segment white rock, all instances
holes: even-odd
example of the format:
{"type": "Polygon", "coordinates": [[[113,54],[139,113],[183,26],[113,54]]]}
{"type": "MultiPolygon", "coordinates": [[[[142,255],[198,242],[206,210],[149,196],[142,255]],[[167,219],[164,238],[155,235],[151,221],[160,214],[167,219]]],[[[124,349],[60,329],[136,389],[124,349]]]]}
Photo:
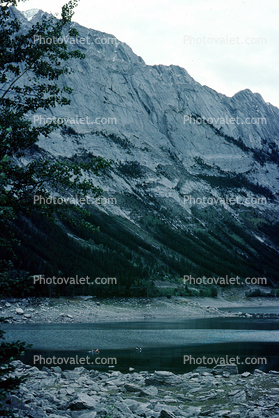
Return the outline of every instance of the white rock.
{"type": "Polygon", "coordinates": [[[245,372],[240,375],[245,378],[246,378],[250,376],[252,374],[249,372],[245,372]]]}
{"type": "Polygon", "coordinates": [[[18,315],[23,315],[24,314],[24,310],[23,312],[22,308],[18,308],[17,307],[16,312],[18,315]]]}

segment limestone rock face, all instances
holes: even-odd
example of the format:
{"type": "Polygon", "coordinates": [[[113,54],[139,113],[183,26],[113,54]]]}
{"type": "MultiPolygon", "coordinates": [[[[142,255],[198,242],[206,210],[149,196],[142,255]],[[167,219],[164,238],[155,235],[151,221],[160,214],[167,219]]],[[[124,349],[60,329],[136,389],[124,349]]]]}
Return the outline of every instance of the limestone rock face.
{"type": "MultiPolygon", "coordinates": [[[[43,111],[35,116],[34,123],[44,123],[48,118],[57,117],[66,122],[66,129],[59,129],[46,138],[40,139],[38,152],[28,158],[34,158],[41,153],[56,158],[91,158],[98,155],[114,161],[111,173],[97,177],[92,174],[95,184],[101,186],[107,199],[114,198],[118,204],[102,204],[94,202],[95,207],[113,216],[120,217],[137,226],[144,215],[151,215],[174,228],[195,234],[197,229],[203,228],[211,230],[217,221],[221,230],[227,216],[242,228],[250,229],[257,251],[261,245],[278,251],[276,244],[265,232],[256,230],[252,212],[256,211],[255,218],[264,218],[271,223],[278,219],[279,109],[263,100],[260,94],[245,90],[239,92],[232,97],[228,97],[196,82],[184,69],[177,66],[148,65],[123,42],[110,35],[72,23],[79,33],[79,38],[64,38],[70,49],[78,49],[86,54],[86,59],[71,61],[74,73],[62,77],[57,84],[73,87],[70,106],[43,111]],[[251,204],[251,199],[266,199],[251,204]],[[200,212],[208,213],[207,220],[200,212]],[[248,209],[249,215],[244,215],[248,209]]],[[[41,11],[34,10],[23,15],[16,11],[26,27],[40,20],[45,14],[41,11]]]]}

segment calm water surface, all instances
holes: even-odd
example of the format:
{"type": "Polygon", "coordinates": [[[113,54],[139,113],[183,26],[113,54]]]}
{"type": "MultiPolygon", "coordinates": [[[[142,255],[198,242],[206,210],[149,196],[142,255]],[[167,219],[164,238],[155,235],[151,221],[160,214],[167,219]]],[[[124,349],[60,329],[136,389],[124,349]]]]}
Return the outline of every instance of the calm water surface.
{"type": "Polygon", "coordinates": [[[44,364],[50,367],[59,359],[60,367],[64,369],[70,369],[82,365],[87,368],[95,368],[101,370],[119,370],[127,373],[130,366],[137,371],[169,370],[178,373],[184,373],[200,366],[213,367],[215,364],[238,356],[239,371],[252,371],[257,368],[267,371],[271,369],[279,371],[279,320],[273,319],[235,318],[208,318],[206,319],[195,319],[172,322],[149,321],[122,323],[66,324],[3,324],[2,327],[6,332],[5,336],[7,341],[18,340],[33,344],[32,348],[21,358],[24,362],[41,368],[44,364]],[[95,356],[90,353],[93,348],[98,348],[101,352],[95,356]],[[141,353],[136,350],[137,346],[142,348],[141,353]],[[96,359],[101,364],[96,365],[96,359]]]}

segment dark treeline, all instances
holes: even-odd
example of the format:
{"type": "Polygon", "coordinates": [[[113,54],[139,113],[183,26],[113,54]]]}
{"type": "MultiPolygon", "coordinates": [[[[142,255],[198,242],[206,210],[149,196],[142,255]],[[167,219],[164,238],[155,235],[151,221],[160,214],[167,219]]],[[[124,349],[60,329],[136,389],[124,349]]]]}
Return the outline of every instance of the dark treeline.
{"type": "MultiPolygon", "coordinates": [[[[194,235],[190,232],[172,229],[165,223],[156,219],[151,215],[142,217],[140,228],[119,217],[107,214],[97,209],[92,209],[87,221],[95,227],[100,226],[99,230],[92,231],[66,221],[52,222],[35,213],[29,219],[21,217],[14,222],[12,231],[21,242],[20,246],[13,247],[17,258],[9,269],[8,263],[6,269],[0,276],[0,294],[4,296],[55,296],[93,295],[99,297],[108,297],[188,295],[215,296],[217,290],[212,286],[200,286],[196,289],[184,286],[181,281],[184,275],[212,277],[267,277],[270,285],[275,283],[279,264],[274,255],[274,251],[255,239],[246,231],[229,218],[222,220],[222,229],[212,222],[212,229],[196,230],[194,235]],[[40,285],[37,281],[34,285],[33,275],[41,275],[45,278],[52,277],[90,277],[90,282],[96,278],[117,278],[117,284],[98,285],[94,283],[89,285],[40,285]],[[166,280],[179,284],[177,288],[162,289],[155,286],[156,280],[166,280]]],[[[199,210],[198,218],[213,218],[208,212],[199,210]]],[[[8,254],[2,253],[0,258],[8,260],[8,254]]]]}

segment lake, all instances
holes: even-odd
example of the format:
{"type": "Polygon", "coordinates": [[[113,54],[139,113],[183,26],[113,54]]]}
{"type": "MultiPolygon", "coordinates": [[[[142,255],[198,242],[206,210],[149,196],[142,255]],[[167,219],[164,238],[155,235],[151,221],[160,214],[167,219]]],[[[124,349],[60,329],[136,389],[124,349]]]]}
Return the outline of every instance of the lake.
{"type": "MultiPolygon", "coordinates": [[[[2,327],[6,332],[5,336],[7,341],[18,340],[33,344],[32,348],[20,359],[25,363],[39,367],[59,365],[63,369],[72,369],[78,366],[83,366],[89,369],[94,368],[100,370],[119,370],[125,374],[131,367],[138,371],[168,370],[177,373],[186,373],[200,366],[213,368],[217,363],[238,362],[239,372],[252,371],[256,368],[266,371],[271,370],[279,370],[279,319],[231,318],[207,318],[205,319],[189,319],[174,322],[147,320],[140,322],[77,324],[3,324],[2,327]],[[91,353],[92,349],[99,349],[99,353],[94,355],[91,353]],[[135,349],[138,345],[141,349],[135,349]]],[[[246,312],[247,310],[237,308],[237,311],[246,312]]]]}

